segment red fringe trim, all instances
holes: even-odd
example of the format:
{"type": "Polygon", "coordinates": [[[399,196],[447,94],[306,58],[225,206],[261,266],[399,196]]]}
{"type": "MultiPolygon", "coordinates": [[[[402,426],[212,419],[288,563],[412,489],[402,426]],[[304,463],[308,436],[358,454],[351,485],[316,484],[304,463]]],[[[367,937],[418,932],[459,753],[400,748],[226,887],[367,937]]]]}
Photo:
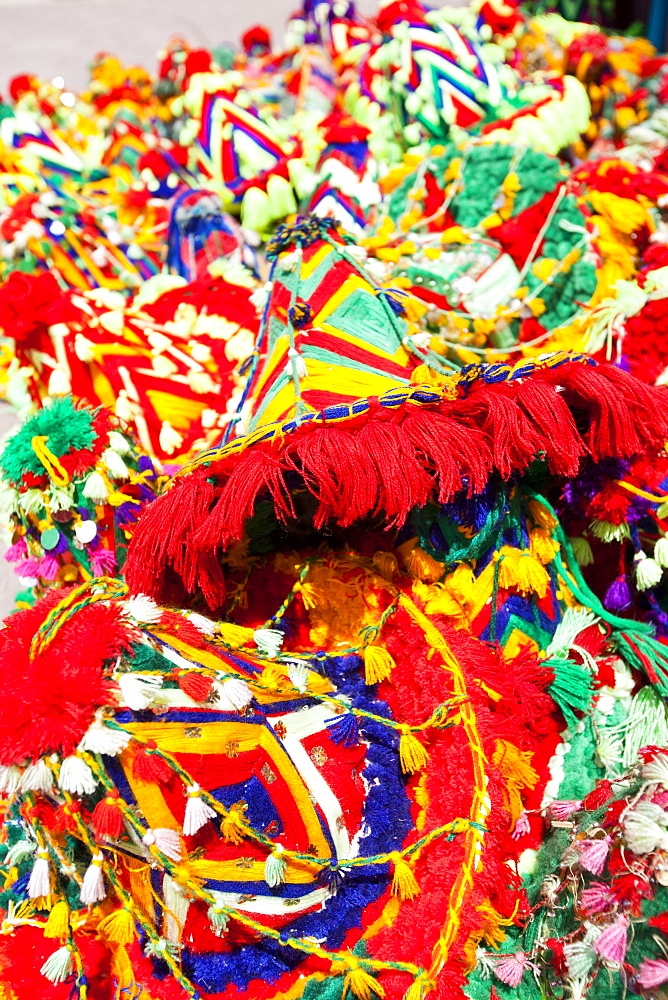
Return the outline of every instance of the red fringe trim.
{"type": "Polygon", "coordinates": [[[574,362],[552,369],[539,369],[526,379],[492,384],[474,382],[466,396],[426,408],[407,403],[393,412],[377,405],[357,419],[341,424],[308,423],[278,442],[252,447],[176,480],[171,490],[144,510],[133,536],[125,573],[132,591],[147,593],[164,602],[181,601],[201,590],[211,608],[220,607],[226,593],[217,554],[242,538],[244,526],[262,495],[273,501],[278,519],[286,522],[296,517],[285,474],[296,473],[318,503],[313,525],[321,529],[331,518],[344,528],[368,516],[384,516],[388,528],[403,524],[411,509],[433,499],[445,503],[465,484],[470,494],[481,491],[494,470],[506,479],[511,473],[524,471],[537,454],[543,453],[552,475],[575,476],[582,458],[628,457],[660,447],[668,434],[668,411],[665,388],[648,386],[612,365],[587,366],[574,362]]]}

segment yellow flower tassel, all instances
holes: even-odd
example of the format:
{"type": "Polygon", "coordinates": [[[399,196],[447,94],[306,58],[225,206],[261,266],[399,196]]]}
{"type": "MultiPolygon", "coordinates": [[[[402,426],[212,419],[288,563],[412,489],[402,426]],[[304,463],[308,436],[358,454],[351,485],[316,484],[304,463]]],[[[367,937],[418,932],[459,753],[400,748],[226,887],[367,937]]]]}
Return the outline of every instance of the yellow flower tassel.
{"type": "Polygon", "coordinates": [[[390,677],[393,668],[395,663],[391,655],[383,646],[375,645],[370,645],[365,647],[363,652],[365,669],[365,682],[369,685],[378,683],[390,677]]]}
{"type": "Polygon", "coordinates": [[[383,986],[360,965],[359,961],[351,956],[347,960],[349,964],[349,970],[345,977],[342,998],[346,997],[349,991],[361,1000],[371,1000],[372,993],[382,998],[385,994],[383,986]]]}
{"type": "Polygon", "coordinates": [[[56,938],[63,939],[68,936],[70,925],[70,913],[68,904],[64,900],[60,900],[55,904],[50,913],[44,929],[44,936],[48,938],[56,938]]]}
{"type": "Polygon", "coordinates": [[[226,644],[236,648],[244,646],[253,645],[253,639],[254,633],[252,629],[243,627],[233,623],[219,623],[217,631],[218,637],[226,644]]]}
{"type": "Polygon", "coordinates": [[[413,577],[421,580],[425,582],[435,582],[441,579],[445,571],[445,565],[432,557],[423,549],[416,544],[407,556],[406,561],[406,567],[409,574],[413,577]]]}
{"type": "Polygon", "coordinates": [[[532,556],[542,564],[546,565],[552,562],[559,549],[558,543],[553,539],[545,528],[537,527],[530,532],[530,552],[532,556]]]}
{"type": "Polygon", "coordinates": [[[378,573],[384,577],[391,580],[399,570],[399,565],[396,557],[393,553],[380,550],[374,554],[372,560],[373,564],[378,573]]]}
{"type": "Polygon", "coordinates": [[[98,932],[102,934],[106,941],[114,944],[123,945],[131,944],[136,937],[135,924],[130,910],[123,908],[116,910],[103,919],[98,926],[98,932]]]}
{"type": "Polygon", "coordinates": [[[401,727],[401,734],[399,747],[401,767],[405,773],[414,773],[424,767],[429,759],[429,755],[427,751],[407,725],[401,727]]]}
{"type": "Polygon", "coordinates": [[[545,596],[549,583],[549,576],[543,565],[526,550],[521,555],[518,561],[516,570],[517,578],[516,586],[519,592],[524,595],[535,593],[541,598],[545,596]]]}
{"type": "Polygon", "coordinates": [[[445,583],[448,590],[457,601],[461,604],[472,604],[474,597],[475,576],[473,570],[469,564],[463,562],[458,564],[453,573],[446,578],[445,583]]]}
{"type": "Polygon", "coordinates": [[[557,521],[553,514],[545,507],[536,500],[534,499],[529,501],[528,507],[533,521],[536,525],[545,529],[551,534],[557,525],[557,521]]]}
{"type": "Polygon", "coordinates": [[[392,885],[392,893],[402,901],[414,899],[420,892],[420,887],[406,859],[402,856],[400,852],[392,852],[389,857],[394,866],[394,871],[392,885]]]}
{"type": "Polygon", "coordinates": [[[513,824],[517,821],[524,807],[521,793],[522,789],[533,789],[539,780],[539,776],[531,764],[533,753],[526,751],[521,751],[513,744],[505,740],[497,739],[492,761],[493,765],[506,781],[506,788],[503,794],[504,806],[508,813],[513,824]]]}
{"type": "Polygon", "coordinates": [[[503,546],[499,553],[496,553],[494,558],[499,564],[499,569],[498,582],[500,587],[504,589],[509,589],[517,585],[517,569],[520,556],[520,550],[509,546],[503,546]]]}
{"type": "Polygon", "coordinates": [[[247,827],[245,813],[247,806],[245,802],[237,802],[230,807],[221,824],[221,831],[225,839],[236,846],[242,843],[247,832],[247,827]]]}

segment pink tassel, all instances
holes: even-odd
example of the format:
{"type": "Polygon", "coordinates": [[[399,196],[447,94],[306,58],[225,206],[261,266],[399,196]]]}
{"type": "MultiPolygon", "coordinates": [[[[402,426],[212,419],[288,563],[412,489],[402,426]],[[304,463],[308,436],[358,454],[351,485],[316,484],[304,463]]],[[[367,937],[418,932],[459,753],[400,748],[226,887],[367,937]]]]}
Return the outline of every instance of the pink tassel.
{"type": "Polygon", "coordinates": [[[636,982],[641,988],[650,989],[656,987],[668,981],[668,961],[660,959],[658,960],[646,960],[641,963],[636,982]]]}
{"type": "Polygon", "coordinates": [[[531,829],[529,820],[526,812],[524,810],[518,818],[512,831],[511,836],[513,839],[517,839],[529,833],[531,829]]]}
{"type": "Polygon", "coordinates": [[[564,801],[553,801],[549,807],[552,818],[561,821],[567,820],[572,814],[580,809],[583,804],[579,801],[568,800],[564,801]]]}
{"type": "Polygon", "coordinates": [[[610,845],[610,838],[606,837],[599,840],[587,840],[582,842],[580,857],[580,866],[593,874],[598,875],[602,873],[605,867],[610,845]]]}
{"type": "Polygon", "coordinates": [[[58,559],[52,556],[46,556],[38,561],[38,571],[36,575],[47,581],[55,581],[60,567],[58,559]]]}
{"type": "Polygon", "coordinates": [[[26,543],[24,537],[20,537],[19,540],[8,548],[4,555],[5,560],[10,563],[18,562],[27,556],[28,552],[26,543]]]}
{"type": "Polygon", "coordinates": [[[27,559],[13,566],[13,571],[20,577],[33,578],[39,576],[39,564],[40,560],[32,559],[27,559]]]}
{"type": "Polygon", "coordinates": [[[623,964],[627,950],[627,942],[628,920],[627,916],[621,916],[611,925],[605,929],[593,944],[593,948],[605,961],[619,965],[623,964]]]}
{"type": "Polygon", "coordinates": [[[580,909],[585,915],[590,915],[602,912],[608,908],[612,901],[612,896],[607,885],[599,882],[595,882],[582,892],[580,899],[580,909]]]}
{"type": "Polygon", "coordinates": [[[95,576],[101,576],[112,575],[116,572],[117,564],[115,554],[107,548],[101,546],[91,553],[91,563],[95,576]]]}
{"type": "Polygon", "coordinates": [[[494,972],[498,979],[513,988],[518,988],[524,973],[531,965],[525,953],[521,952],[517,952],[513,955],[507,956],[496,964],[494,968],[494,972]]]}

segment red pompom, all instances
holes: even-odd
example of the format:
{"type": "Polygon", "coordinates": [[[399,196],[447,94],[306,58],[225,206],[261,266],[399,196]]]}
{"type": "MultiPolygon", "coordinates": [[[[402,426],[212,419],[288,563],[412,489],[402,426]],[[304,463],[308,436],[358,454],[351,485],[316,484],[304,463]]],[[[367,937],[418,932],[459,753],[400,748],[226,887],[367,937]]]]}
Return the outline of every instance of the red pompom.
{"type": "Polygon", "coordinates": [[[118,790],[113,789],[95,806],[92,816],[92,824],[96,840],[101,841],[118,839],[124,827],[122,810],[118,800],[119,796],[118,790]]]}
{"type": "Polygon", "coordinates": [[[170,780],[174,772],[168,763],[163,757],[156,753],[157,745],[154,740],[150,740],[139,748],[134,758],[133,765],[133,772],[136,778],[145,782],[154,782],[164,784],[170,780]]]}
{"type": "Polygon", "coordinates": [[[241,39],[244,50],[248,55],[259,55],[269,53],[271,45],[271,37],[267,28],[261,25],[255,25],[249,29],[243,34],[241,39]]]}
{"type": "Polygon", "coordinates": [[[196,702],[205,702],[210,695],[213,689],[213,680],[212,678],[193,671],[184,671],[178,673],[176,679],[181,690],[196,702]]]}
{"type": "Polygon", "coordinates": [[[57,590],[46,596],[32,608],[11,614],[0,634],[0,764],[10,764],[56,752],[64,756],[73,753],[94,718],[96,709],[114,702],[113,687],[106,671],[130,642],[130,630],[117,603],[99,603],[82,608],[65,623],[40,655],[30,660],[30,646],[33,638],[52,608],[67,595],[67,590],[57,590]]]}

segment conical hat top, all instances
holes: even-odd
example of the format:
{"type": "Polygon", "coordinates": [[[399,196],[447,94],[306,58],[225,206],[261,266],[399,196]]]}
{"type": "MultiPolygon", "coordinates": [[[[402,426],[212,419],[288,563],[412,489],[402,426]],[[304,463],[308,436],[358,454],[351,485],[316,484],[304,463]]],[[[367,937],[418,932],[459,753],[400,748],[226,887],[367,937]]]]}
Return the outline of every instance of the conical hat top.
{"type": "Polygon", "coordinates": [[[265,303],[254,368],[247,388],[244,418],[249,431],[268,424],[322,411],[333,404],[347,404],[362,397],[377,396],[398,386],[408,385],[415,363],[404,345],[404,337],[416,331],[404,317],[403,293],[378,287],[364,266],[366,253],[341,232],[334,220],[308,217],[291,226],[281,226],[267,251],[272,264],[270,278],[264,289],[265,303]]]}

